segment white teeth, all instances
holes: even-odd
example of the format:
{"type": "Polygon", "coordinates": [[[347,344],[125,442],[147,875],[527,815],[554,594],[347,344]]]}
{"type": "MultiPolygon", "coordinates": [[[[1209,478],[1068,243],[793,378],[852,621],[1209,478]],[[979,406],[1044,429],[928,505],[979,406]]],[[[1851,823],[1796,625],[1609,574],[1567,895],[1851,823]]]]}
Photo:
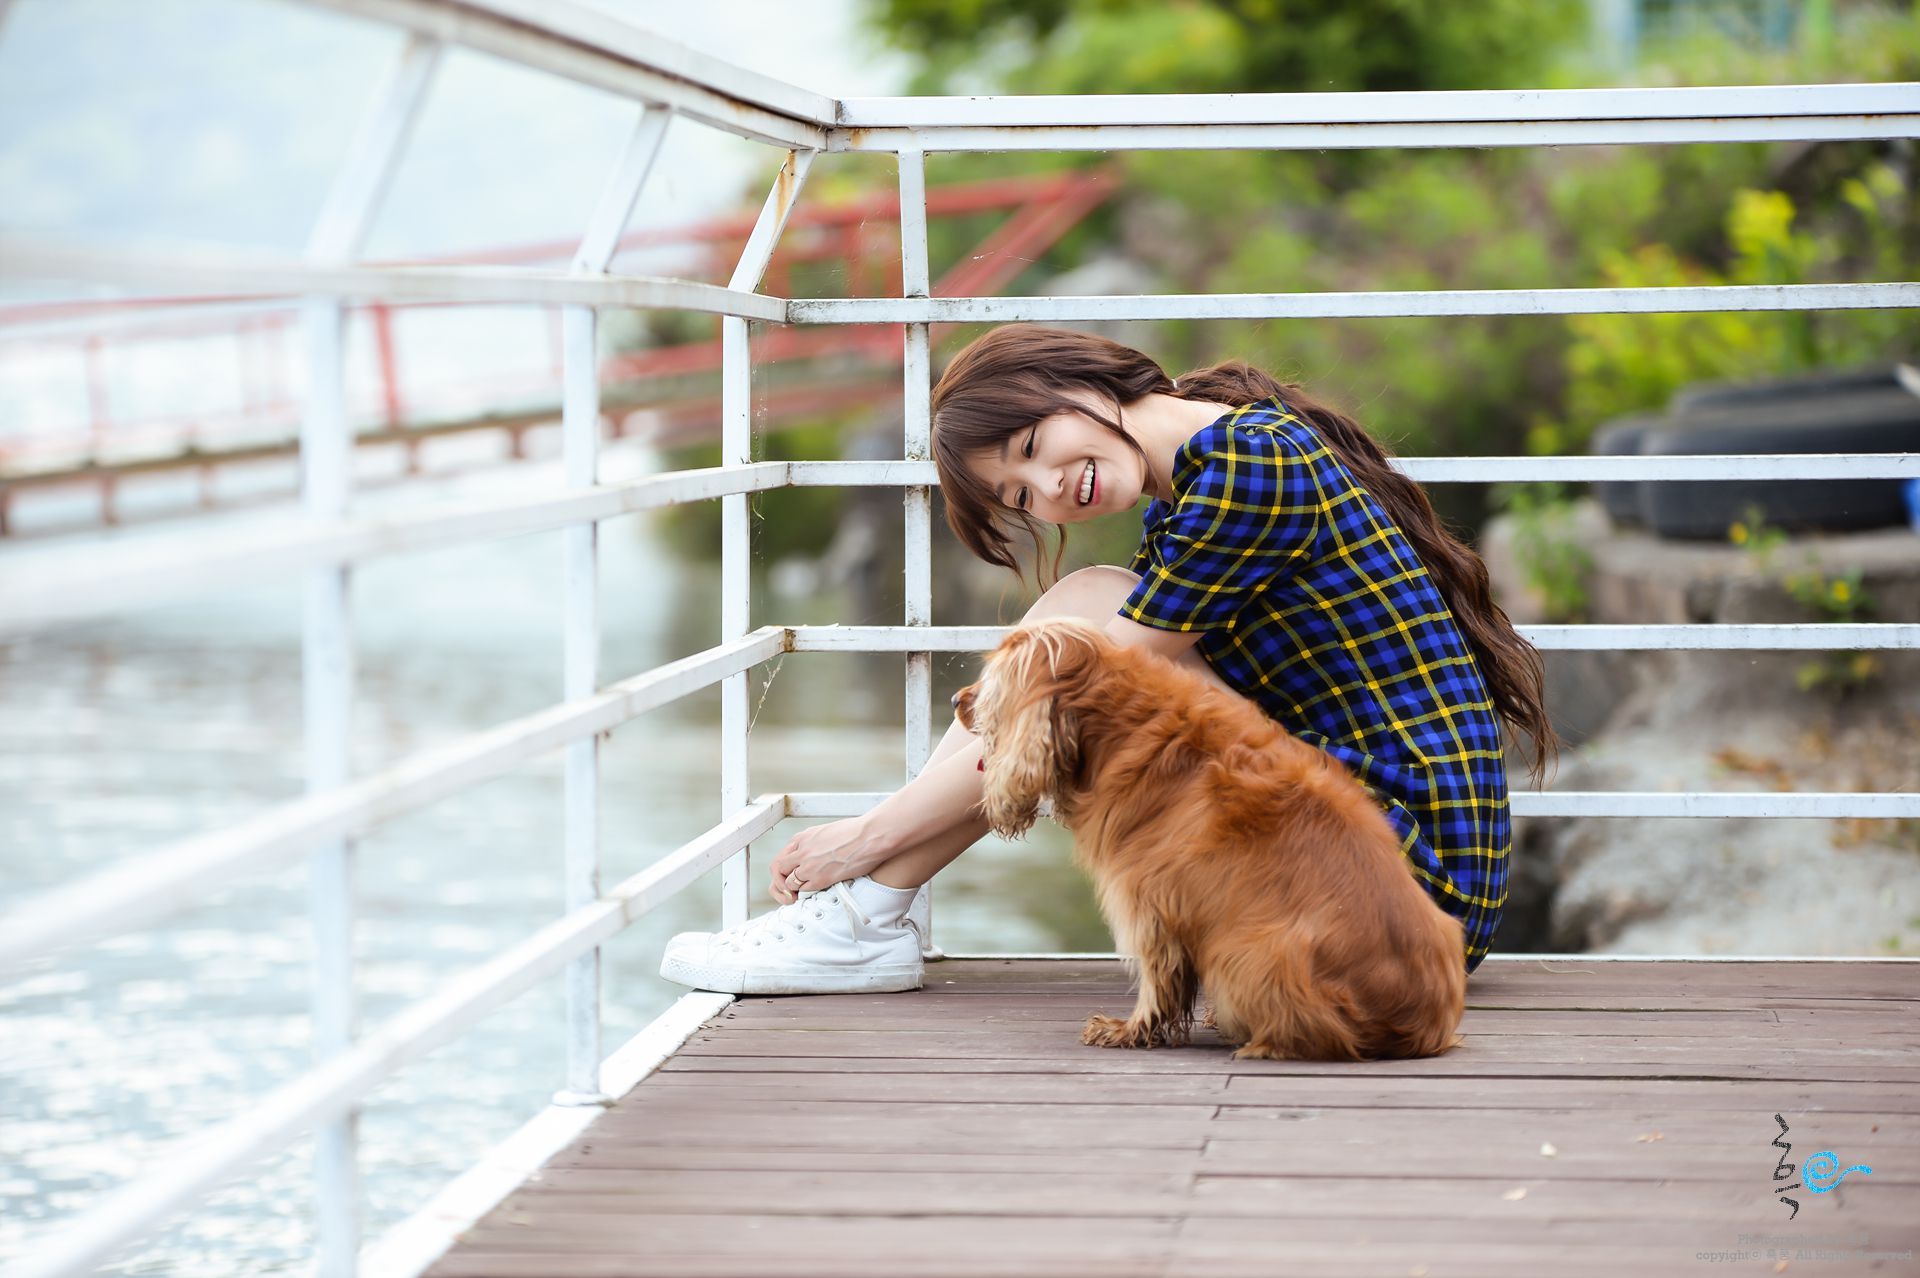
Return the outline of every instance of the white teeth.
{"type": "Polygon", "coordinates": [[[1090,460],[1084,470],[1079,489],[1078,502],[1083,505],[1090,502],[1093,489],[1095,464],[1090,460]]]}

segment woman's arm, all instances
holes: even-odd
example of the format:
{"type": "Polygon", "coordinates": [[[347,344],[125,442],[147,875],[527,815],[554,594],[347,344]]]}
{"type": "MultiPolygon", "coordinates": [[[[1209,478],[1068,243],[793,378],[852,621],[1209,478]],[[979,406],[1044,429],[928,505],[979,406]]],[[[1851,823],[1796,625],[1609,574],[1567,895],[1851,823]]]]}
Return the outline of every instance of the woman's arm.
{"type": "Polygon", "coordinates": [[[789,876],[799,873],[804,885],[822,886],[870,873],[905,852],[918,852],[926,863],[909,871],[921,883],[987,831],[986,819],[976,811],[984,792],[984,778],[978,767],[983,752],[978,738],[957,725],[940,747],[951,752],[930,762],[914,779],[865,814],[803,829],[793,836],[771,863],[770,894],[784,905],[795,899],[796,889],[789,876]]]}

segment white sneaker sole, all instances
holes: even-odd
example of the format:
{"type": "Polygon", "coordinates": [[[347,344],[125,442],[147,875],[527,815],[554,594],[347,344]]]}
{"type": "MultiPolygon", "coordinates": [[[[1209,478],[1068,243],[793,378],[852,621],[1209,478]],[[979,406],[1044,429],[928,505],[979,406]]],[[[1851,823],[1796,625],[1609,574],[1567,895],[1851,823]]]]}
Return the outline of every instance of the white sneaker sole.
{"type": "Polygon", "coordinates": [[[841,969],[824,968],[793,972],[762,973],[694,964],[672,957],[664,958],[659,972],[663,978],[698,989],[739,994],[791,994],[907,991],[924,987],[924,965],[871,965],[841,969]]]}

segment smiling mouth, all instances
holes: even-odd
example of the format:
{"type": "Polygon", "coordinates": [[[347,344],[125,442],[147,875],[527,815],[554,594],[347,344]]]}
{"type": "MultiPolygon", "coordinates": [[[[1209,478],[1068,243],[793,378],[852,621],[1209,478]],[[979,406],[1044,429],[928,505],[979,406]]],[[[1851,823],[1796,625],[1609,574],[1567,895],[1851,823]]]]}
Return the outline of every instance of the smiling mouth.
{"type": "Polygon", "coordinates": [[[1090,460],[1083,471],[1078,491],[1078,504],[1084,506],[1091,503],[1096,485],[1096,469],[1094,461],[1090,460]]]}

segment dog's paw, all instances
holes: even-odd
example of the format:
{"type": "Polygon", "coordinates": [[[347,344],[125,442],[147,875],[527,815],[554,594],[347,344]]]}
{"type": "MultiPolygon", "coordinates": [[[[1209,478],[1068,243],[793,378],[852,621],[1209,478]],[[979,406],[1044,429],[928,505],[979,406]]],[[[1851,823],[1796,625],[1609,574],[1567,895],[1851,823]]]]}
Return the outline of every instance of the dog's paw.
{"type": "Polygon", "coordinates": [[[1145,1024],[1097,1014],[1088,1018],[1083,1030],[1082,1042],[1091,1046],[1134,1048],[1149,1048],[1159,1046],[1182,1046],[1188,1041],[1186,1027],[1180,1023],[1168,1021],[1145,1024]]]}
{"type": "Polygon", "coordinates": [[[1127,1020],[1099,1014],[1089,1016],[1083,1028],[1082,1041],[1085,1045],[1104,1047],[1133,1047],[1138,1045],[1127,1020]]]}

